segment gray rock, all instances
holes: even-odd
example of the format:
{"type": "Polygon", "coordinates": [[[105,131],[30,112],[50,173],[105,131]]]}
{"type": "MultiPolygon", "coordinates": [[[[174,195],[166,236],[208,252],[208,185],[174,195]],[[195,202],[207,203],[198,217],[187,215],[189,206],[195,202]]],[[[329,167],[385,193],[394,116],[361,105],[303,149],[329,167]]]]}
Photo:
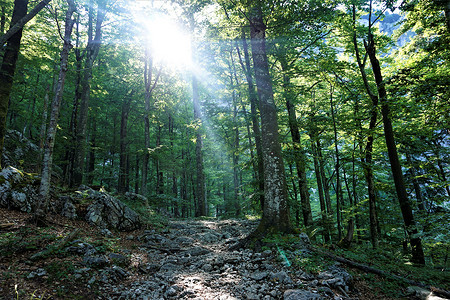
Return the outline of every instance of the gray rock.
{"type": "Polygon", "coordinates": [[[85,256],[83,259],[83,264],[86,266],[94,267],[99,268],[107,266],[109,264],[109,260],[103,255],[99,256],[85,256]]]}
{"type": "Polygon", "coordinates": [[[154,273],[158,271],[162,267],[158,264],[153,264],[149,263],[147,264],[143,264],[138,267],[139,271],[143,272],[144,273],[154,273]]]}
{"type": "Polygon", "coordinates": [[[100,233],[104,236],[108,237],[112,237],[113,236],[112,232],[108,229],[106,228],[102,228],[104,229],[101,229],[100,233]]]}
{"type": "Polygon", "coordinates": [[[246,299],[251,300],[258,300],[262,298],[257,294],[252,292],[248,292],[247,294],[246,292],[246,299]]]}
{"type": "Polygon", "coordinates": [[[103,192],[98,192],[91,189],[88,189],[83,192],[87,193],[89,199],[95,200],[87,209],[86,219],[90,224],[95,225],[101,228],[114,228],[120,231],[131,231],[141,227],[141,223],[139,215],[117,199],[103,192]]]}
{"type": "Polygon", "coordinates": [[[39,197],[38,196],[39,181],[35,179],[32,175],[23,172],[13,167],[9,166],[1,170],[0,175],[0,207],[4,207],[10,209],[16,209],[25,212],[31,212],[39,197]]]}
{"type": "Polygon", "coordinates": [[[306,300],[325,299],[318,295],[306,290],[287,290],[284,292],[283,299],[286,300],[306,300]]]}
{"type": "Polygon", "coordinates": [[[29,276],[28,274],[27,279],[32,279],[36,277],[42,277],[47,275],[47,271],[45,269],[41,268],[38,269],[29,273],[29,276]]]}
{"type": "Polygon", "coordinates": [[[214,269],[213,268],[211,264],[205,264],[202,266],[202,270],[206,272],[210,272],[214,269]]]}
{"type": "Polygon", "coordinates": [[[416,297],[422,300],[429,299],[428,297],[431,295],[431,291],[420,287],[414,286],[409,286],[406,291],[406,294],[411,297],[416,297]]]}
{"type": "Polygon", "coordinates": [[[183,252],[183,255],[186,256],[199,256],[207,254],[211,252],[211,251],[205,248],[201,247],[195,247],[190,249],[189,249],[183,252]]]}
{"type": "Polygon", "coordinates": [[[206,243],[214,243],[218,241],[219,239],[219,237],[217,235],[210,232],[207,233],[203,234],[202,234],[198,236],[198,238],[201,242],[206,243]]]}
{"type": "Polygon", "coordinates": [[[180,237],[175,238],[174,242],[183,246],[187,246],[191,245],[196,241],[192,238],[184,236],[180,236],[180,237]]]}
{"type": "Polygon", "coordinates": [[[174,285],[170,286],[167,290],[165,294],[167,296],[172,297],[176,295],[180,289],[178,286],[174,285]]]}
{"type": "Polygon", "coordinates": [[[284,271],[282,271],[275,273],[271,273],[270,276],[272,280],[285,284],[289,284],[293,283],[293,282],[289,275],[284,271]]]}
{"type": "Polygon", "coordinates": [[[116,253],[110,253],[109,252],[108,257],[113,263],[124,266],[128,266],[130,263],[130,261],[128,257],[124,255],[116,253]]]}
{"type": "Polygon", "coordinates": [[[251,273],[250,278],[257,281],[261,281],[262,280],[268,276],[268,273],[266,272],[256,272],[252,274],[251,273]]]}
{"type": "Polygon", "coordinates": [[[68,200],[64,202],[61,212],[61,215],[70,219],[76,219],[77,217],[76,208],[74,204],[69,200],[68,200]]]}
{"type": "Polygon", "coordinates": [[[82,255],[86,256],[90,256],[96,253],[97,251],[94,246],[91,245],[80,240],[77,240],[73,242],[72,246],[67,247],[66,246],[65,251],[70,253],[82,255]]]}
{"type": "Polygon", "coordinates": [[[173,272],[179,269],[180,269],[181,266],[173,263],[166,263],[160,267],[160,272],[173,272]]]}

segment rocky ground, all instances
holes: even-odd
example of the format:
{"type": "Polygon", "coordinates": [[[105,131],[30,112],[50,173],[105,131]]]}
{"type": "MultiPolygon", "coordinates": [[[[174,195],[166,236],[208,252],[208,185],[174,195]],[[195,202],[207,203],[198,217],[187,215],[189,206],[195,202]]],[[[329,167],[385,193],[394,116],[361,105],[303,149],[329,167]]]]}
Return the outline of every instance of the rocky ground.
{"type": "Polygon", "coordinates": [[[256,225],[257,221],[239,220],[172,220],[162,228],[148,228],[125,233],[97,229],[80,220],[72,220],[57,216],[52,217],[50,228],[40,229],[28,224],[29,214],[0,209],[0,223],[13,225],[0,231],[0,299],[7,299],[290,299],[390,299],[354,279],[343,266],[330,261],[326,266],[317,266],[317,272],[311,273],[305,272],[299,264],[292,264],[292,258],[306,258],[315,255],[306,248],[307,240],[299,238],[292,243],[289,250],[282,247],[266,249],[256,253],[250,250],[229,251],[228,248],[251,231],[256,225]],[[36,254],[57,244],[63,236],[70,234],[76,228],[82,229],[77,237],[61,249],[46,256],[35,258],[36,254]],[[6,241],[8,237],[13,241],[9,245],[6,241]]]}

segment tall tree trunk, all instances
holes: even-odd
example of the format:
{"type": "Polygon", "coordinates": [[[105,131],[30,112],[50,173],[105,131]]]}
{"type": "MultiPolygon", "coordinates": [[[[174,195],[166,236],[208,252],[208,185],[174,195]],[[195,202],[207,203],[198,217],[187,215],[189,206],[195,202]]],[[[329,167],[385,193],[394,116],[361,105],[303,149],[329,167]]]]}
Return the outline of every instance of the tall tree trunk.
{"type": "MultiPolygon", "coordinates": [[[[155,158],[156,172],[156,177],[157,181],[156,182],[156,194],[159,195],[164,194],[164,178],[162,169],[161,165],[161,161],[158,156],[155,158]]],[[[161,145],[161,139],[162,127],[160,123],[158,122],[157,128],[156,139],[156,146],[158,149],[161,145]]]]}
{"type": "Polygon", "coordinates": [[[425,211],[425,207],[424,202],[422,195],[421,189],[419,183],[417,179],[417,175],[415,167],[412,160],[412,156],[408,151],[406,154],[407,161],[410,167],[409,170],[412,178],[413,187],[415,192],[418,208],[421,212],[425,211]]]}
{"type": "Polygon", "coordinates": [[[266,39],[265,37],[266,25],[264,24],[262,11],[258,1],[253,1],[253,6],[250,13],[250,20],[251,40],[257,90],[259,95],[261,112],[262,145],[264,169],[264,187],[265,199],[263,213],[261,221],[254,234],[264,234],[270,231],[287,233],[292,231],[288,202],[286,182],[284,171],[284,166],[281,147],[279,139],[278,129],[277,112],[274,100],[273,92],[266,51],[266,39]]]}
{"type": "Polygon", "coordinates": [[[96,134],[97,128],[96,117],[92,118],[92,123],[91,125],[92,127],[90,131],[89,153],[89,157],[87,167],[87,184],[92,185],[94,180],[95,162],[96,141],[96,134]]]}
{"type": "Polygon", "coordinates": [[[129,191],[129,187],[126,185],[126,181],[128,173],[127,167],[128,153],[128,132],[127,128],[128,124],[128,117],[130,110],[130,105],[132,100],[132,96],[128,96],[128,99],[125,99],[122,104],[121,118],[120,137],[120,157],[119,168],[118,193],[124,193],[129,191]]]}
{"type": "MultiPolygon", "coordinates": [[[[176,166],[173,166],[172,177],[172,193],[173,199],[175,199],[173,202],[173,213],[175,217],[179,217],[180,215],[179,211],[178,190],[177,174],[175,170],[176,166]]],[[[175,137],[174,128],[174,120],[171,113],[169,113],[168,119],[169,135],[170,137],[171,155],[174,162],[176,159],[176,154],[174,144],[175,137]]]]}
{"type": "Polygon", "coordinates": [[[232,137],[233,151],[232,157],[233,163],[233,174],[234,196],[233,203],[234,201],[234,208],[235,216],[239,217],[241,213],[241,205],[239,196],[240,182],[239,156],[238,154],[239,150],[240,138],[239,134],[238,109],[238,102],[236,94],[236,87],[240,85],[236,71],[232,50],[230,52],[230,84],[233,90],[232,93],[233,117],[233,124],[234,128],[232,137]]]}
{"type": "Polygon", "coordinates": [[[139,175],[140,161],[139,157],[140,157],[138,153],[136,153],[136,157],[135,174],[135,180],[134,193],[139,194],[139,179],[140,179],[139,175]]]}
{"type": "Polygon", "coordinates": [[[251,71],[251,66],[250,59],[247,42],[244,29],[242,29],[242,39],[245,64],[243,63],[240,52],[238,47],[238,54],[240,59],[240,63],[245,74],[247,82],[247,86],[249,97],[250,107],[251,111],[252,127],[255,141],[257,156],[258,173],[259,199],[261,210],[264,206],[264,170],[262,150],[261,132],[260,131],[258,114],[259,106],[258,96],[254,85],[252,76],[251,71]]]}
{"type": "MultiPolygon", "coordinates": [[[[195,150],[196,156],[196,189],[195,197],[196,201],[195,214],[196,217],[205,216],[207,215],[207,205],[205,197],[205,179],[203,163],[203,153],[202,126],[199,93],[198,79],[196,74],[192,73],[192,96],[194,111],[194,120],[198,127],[196,131],[196,146],[195,150]]],[[[194,31],[195,23],[193,15],[190,15],[190,29],[194,31]]],[[[192,60],[195,66],[196,61],[197,61],[195,53],[195,47],[192,56],[192,60]]]]}
{"type": "Polygon", "coordinates": [[[333,124],[334,140],[336,160],[335,168],[336,180],[336,208],[338,234],[338,238],[340,241],[342,237],[341,218],[341,212],[342,196],[342,190],[340,178],[340,161],[338,145],[338,141],[336,121],[334,109],[333,96],[334,88],[330,86],[330,101],[332,120],[333,124]]]}
{"type": "Polygon", "coordinates": [[[153,57],[152,57],[149,49],[146,49],[145,55],[144,78],[145,91],[144,98],[144,105],[145,109],[144,118],[144,151],[142,168],[141,191],[142,195],[146,196],[147,192],[147,188],[148,166],[149,162],[150,136],[150,112],[153,92],[158,82],[161,72],[161,68],[155,78],[153,80],[153,57]]]}
{"type": "Polygon", "coordinates": [[[323,187],[322,178],[319,165],[318,154],[316,148],[314,135],[312,135],[311,140],[312,140],[311,145],[313,156],[314,167],[317,184],[317,187],[319,195],[319,199],[321,211],[322,225],[323,229],[322,233],[325,243],[328,243],[330,240],[330,233],[328,215],[326,207],[323,187]]]}
{"type": "Polygon", "coordinates": [[[40,73],[38,73],[36,77],[36,83],[33,89],[32,93],[33,97],[30,114],[28,117],[28,119],[24,128],[23,135],[28,136],[29,139],[33,140],[33,135],[32,130],[34,121],[36,105],[36,100],[37,96],[36,92],[37,88],[39,85],[40,73]]]}
{"type": "Polygon", "coordinates": [[[42,112],[42,121],[40,130],[39,145],[39,159],[38,163],[40,164],[38,169],[38,173],[40,173],[42,164],[43,154],[45,141],[45,137],[47,129],[48,110],[49,94],[50,85],[47,85],[46,92],[44,98],[44,102],[42,112]]]}
{"type": "Polygon", "coordinates": [[[83,169],[86,150],[86,146],[87,124],[89,107],[90,93],[93,65],[99,51],[101,44],[102,26],[106,13],[106,0],[98,0],[97,15],[95,27],[95,32],[93,26],[93,21],[94,17],[92,0],[89,6],[88,38],[88,42],[85,51],[85,58],[84,71],[81,83],[81,96],[76,131],[76,142],[75,161],[73,179],[75,187],[81,184],[83,180],[83,169]]]}
{"type": "Polygon", "coordinates": [[[52,168],[53,152],[60,109],[66,75],[68,68],[68,60],[69,52],[72,46],[70,41],[72,30],[74,23],[72,16],[76,9],[76,6],[73,0],[67,0],[69,6],[65,18],[65,25],[64,42],[60,57],[60,71],[55,91],[55,95],[52,103],[52,107],[49,126],[44,151],[43,162],[40,187],[39,192],[40,200],[35,210],[35,216],[36,220],[44,220],[48,206],[49,194],[51,179],[52,168]]]}
{"type": "Polygon", "coordinates": [[[365,70],[365,60],[362,61],[357,42],[356,27],[356,9],[354,4],[353,6],[353,43],[356,59],[366,92],[371,100],[372,104],[370,115],[370,119],[366,145],[365,147],[364,154],[361,159],[368,190],[369,204],[369,212],[370,234],[371,242],[374,249],[378,247],[379,238],[378,235],[378,221],[376,209],[377,195],[374,180],[372,155],[373,151],[374,133],[376,126],[378,115],[377,111],[378,107],[378,98],[372,91],[369,84],[365,70]]]}
{"type": "Polygon", "coordinates": [[[204,187],[205,178],[203,168],[203,151],[202,153],[203,143],[201,131],[201,118],[198,85],[198,81],[195,75],[193,75],[192,82],[193,101],[194,107],[194,118],[199,126],[196,133],[196,146],[195,150],[196,156],[196,191],[195,195],[196,201],[196,205],[195,216],[198,217],[202,216],[206,216],[206,205],[204,187]]]}
{"type": "Polygon", "coordinates": [[[288,119],[294,151],[294,157],[299,183],[300,198],[303,221],[305,227],[312,225],[312,214],[311,210],[309,190],[308,190],[306,174],[306,158],[303,147],[301,146],[300,133],[298,126],[295,108],[292,102],[293,98],[292,86],[290,78],[287,72],[288,67],[285,58],[280,58],[281,65],[283,70],[283,80],[284,96],[288,113],[288,119]]]}
{"type": "Polygon", "coordinates": [[[66,151],[66,159],[67,163],[65,171],[65,181],[70,187],[74,187],[75,183],[73,179],[76,154],[76,141],[77,125],[79,106],[81,97],[82,63],[83,55],[82,57],[80,46],[79,19],[79,14],[76,19],[75,28],[75,34],[76,36],[74,53],[75,53],[75,64],[76,69],[75,76],[75,90],[69,127],[70,135],[70,142],[66,151]]]}
{"type": "MultiPolygon", "coordinates": [[[[366,51],[372,66],[372,69],[377,87],[378,96],[381,106],[386,144],[396,191],[403,218],[410,241],[412,249],[412,261],[419,264],[424,264],[425,262],[421,239],[418,235],[418,230],[414,218],[411,205],[408,197],[401,167],[398,155],[395,141],[393,128],[391,120],[390,111],[385,85],[382,76],[380,64],[376,56],[376,51],[373,37],[369,26],[368,40],[365,44],[366,51]]],[[[372,0],[369,5],[372,6],[372,0]]],[[[369,24],[371,21],[369,16],[369,18],[369,24]]]]}
{"type": "MultiPolygon", "coordinates": [[[[10,95],[13,83],[17,60],[19,54],[22,35],[22,29],[20,29],[7,40],[6,49],[4,53],[2,64],[0,68],[0,171],[2,167],[1,163],[3,151],[4,139],[6,132],[6,120],[10,98],[10,95]]],[[[18,23],[27,13],[27,8],[28,0],[14,0],[14,7],[11,22],[11,27],[18,23]]]]}

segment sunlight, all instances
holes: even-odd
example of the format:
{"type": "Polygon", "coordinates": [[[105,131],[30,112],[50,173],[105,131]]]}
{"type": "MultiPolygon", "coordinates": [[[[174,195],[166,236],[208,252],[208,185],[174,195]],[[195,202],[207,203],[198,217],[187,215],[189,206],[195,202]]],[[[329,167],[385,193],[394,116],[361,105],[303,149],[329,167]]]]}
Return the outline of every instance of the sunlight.
{"type": "Polygon", "coordinates": [[[161,13],[139,18],[138,17],[138,22],[142,24],[148,41],[148,46],[154,59],[159,62],[171,68],[187,68],[191,66],[191,39],[190,34],[182,29],[179,23],[167,15],[161,13]]]}

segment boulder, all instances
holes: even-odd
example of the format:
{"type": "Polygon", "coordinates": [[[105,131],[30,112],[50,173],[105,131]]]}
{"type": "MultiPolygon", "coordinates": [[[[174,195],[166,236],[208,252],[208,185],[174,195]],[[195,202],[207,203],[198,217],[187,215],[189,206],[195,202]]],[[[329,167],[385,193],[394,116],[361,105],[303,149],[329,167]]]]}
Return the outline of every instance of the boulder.
{"type": "Polygon", "coordinates": [[[39,147],[21,133],[18,131],[9,129],[6,133],[2,161],[2,165],[6,166],[10,165],[14,166],[18,166],[22,169],[35,171],[37,169],[38,163],[37,157],[39,157],[39,147]]]}
{"type": "Polygon", "coordinates": [[[16,209],[25,212],[31,212],[38,197],[38,187],[39,181],[31,174],[25,173],[13,167],[9,166],[0,171],[0,206],[10,209],[16,209]]]}
{"type": "Polygon", "coordinates": [[[131,231],[141,227],[141,221],[139,215],[134,211],[129,208],[119,200],[104,192],[99,192],[89,189],[84,191],[89,199],[93,201],[91,205],[88,206],[85,218],[90,224],[95,225],[101,228],[113,228],[122,231],[131,231]]]}

